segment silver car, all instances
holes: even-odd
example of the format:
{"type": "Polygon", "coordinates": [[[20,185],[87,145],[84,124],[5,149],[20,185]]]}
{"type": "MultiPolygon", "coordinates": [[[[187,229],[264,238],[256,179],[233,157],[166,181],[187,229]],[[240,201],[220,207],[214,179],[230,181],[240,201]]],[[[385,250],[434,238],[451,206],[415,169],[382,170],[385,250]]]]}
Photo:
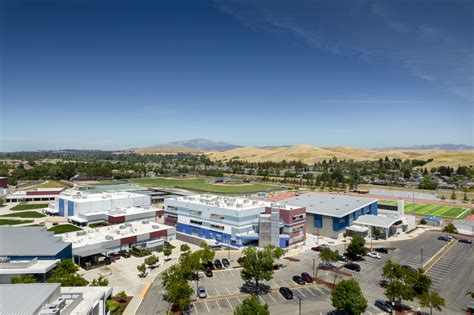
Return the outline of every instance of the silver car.
{"type": "Polygon", "coordinates": [[[205,288],[203,286],[199,286],[197,292],[198,297],[201,298],[206,298],[207,296],[207,294],[205,288]]]}

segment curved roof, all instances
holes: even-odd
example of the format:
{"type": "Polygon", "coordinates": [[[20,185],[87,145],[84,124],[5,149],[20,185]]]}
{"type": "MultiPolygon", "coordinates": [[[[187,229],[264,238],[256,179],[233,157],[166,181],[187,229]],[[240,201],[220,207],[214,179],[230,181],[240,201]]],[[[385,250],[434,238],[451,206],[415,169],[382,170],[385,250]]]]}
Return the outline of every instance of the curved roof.
{"type": "Polygon", "coordinates": [[[357,220],[353,221],[353,224],[365,225],[370,226],[385,228],[388,228],[395,224],[398,221],[402,221],[402,218],[398,218],[386,216],[370,215],[361,215],[363,216],[359,216],[357,220]]]}

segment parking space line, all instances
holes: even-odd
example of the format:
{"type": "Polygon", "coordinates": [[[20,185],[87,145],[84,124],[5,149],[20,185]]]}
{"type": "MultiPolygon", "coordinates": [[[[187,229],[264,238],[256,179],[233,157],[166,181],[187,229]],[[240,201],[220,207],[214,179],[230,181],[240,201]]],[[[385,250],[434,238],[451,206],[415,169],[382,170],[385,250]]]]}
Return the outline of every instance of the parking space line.
{"type": "Polygon", "coordinates": [[[242,302],[238,296],[237,298],[240,304],[242,304],[242,302]]]}
{"type": "Polygon", "coordinates": [[[220,304],[219,306],[218,300],[215,300],[215,301],[218,306],[219,310],[222,310],[220,304]]]}
{"type": "Polygon", "coordinates": [[[276,301],[272,296],[270,292],[268,295],[273,301],[274,302],[276,303],[276,301]]]}
{"type": "Polygon", "coordinates": [[[226,297],[226,299],[231,309],[233,309],[233,306],[232,305],[226,297]]]}
{"type": "Polygon", "coordinates": [[[213,289],[216,291],[217,296],[220,296],[220,294],[217,289],[213,289]]]}
{"type": "Polygon", "coordinates": [[[290,286],[286,281],[282,280],[281,280],[287,287],[291,287],[290,286]]]}
{"type": "Polygon", "coordinates": [[[279,293],[276,294],[284,301],[286,301],[284,297],[279,293]]]}
{"type": "Polygon", "coordinates": [[[240,293],[240,288],[236,287],[233,287],[236,289],[236,293],[240,293]]]}
{"type": "Polygon", "coordinates": [[[207,311],[210,312],[210,310],[209,309],[206,301],[204,301],[207,311]]]}
{"type": "Polygon", "coordinates": [[[302,297],[306,297],[306,295],[301,292],[299,288],[296,288],[297,291],[302,295],[304,296],[302,297]]]}
{"type": "Polygon", "coordinates": [[[260,295],[258,295],[260,299],[263,304],[267,304],[266,303],[260,295]]]}
{"type": "Polygon", "coordinates": [[[272,283],[276,286],[274,287],[279,288],[278,284],[276,284],[273,280],[272,283]]]}
{"type": "Polygon", "coordinates": [[[309,289],[307,288],[303,288],[310,292],[313,296],[317,296],[309,289]]]}
{"type": "Polygon", "coordinates": [[[194,302],[193,304],[194,308],[196,312],[196,314],[199,314],[199,311],[198,313],[197,308],[194,302]]]}
{"type": "Polygon", "coordinates": [[[231,295],[231,292],[229,291],[227,287],[225,287],[225,288],[229,295],[231,295]]]}

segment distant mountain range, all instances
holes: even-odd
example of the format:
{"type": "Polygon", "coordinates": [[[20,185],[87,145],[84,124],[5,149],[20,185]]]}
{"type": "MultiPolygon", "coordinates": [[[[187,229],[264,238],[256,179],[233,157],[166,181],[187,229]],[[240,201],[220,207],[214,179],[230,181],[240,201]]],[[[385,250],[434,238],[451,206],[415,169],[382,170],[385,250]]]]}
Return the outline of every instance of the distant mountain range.
{"type": "Polygon", "coordinates": [[[151,152],[149,153],[170,152],[181,152],[194,153],[210,151],[225,151],[241,147],[241,146],[228,143],[224,142],[218,142],[206,139],[195,139],[180,141],[176,141],[170,142],[163,144],[159,144],[144,148],[133,149],[133,151],[140,153],[144,153],[151,152]]]}
{"type": "Polygon", "coordinates": [[[429,150],[452,150],[457,151],[474,150],[474,146],[465,145],[461,144],[440,144],[436,145],[425,145],[405,146],[395,147],[377,148],[373,150],[429,150]]]}

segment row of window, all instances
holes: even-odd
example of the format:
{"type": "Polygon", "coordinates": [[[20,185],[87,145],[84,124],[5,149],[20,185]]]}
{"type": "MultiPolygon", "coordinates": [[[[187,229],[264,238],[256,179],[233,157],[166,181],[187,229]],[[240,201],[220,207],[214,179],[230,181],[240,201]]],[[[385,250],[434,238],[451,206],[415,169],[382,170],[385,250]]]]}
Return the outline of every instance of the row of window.
{"type": "Polygon", "coordinates": [[[306,218],[306,215],[304,214],[299,214],[301,215],[296,215],[292,217],[292,221],[296,221],[301,220],[306,218]]]}
{"type": "Polygon", "coordinates": [[[202,225],[202,221],[192,220],[191,218],[190,222],[191,224],[202,225]]]}
{"type": "Polygon", "coordinates": [[[224,230],[224,226],[212,224],[210,224],[210,227],[213,228],[221,230],[224,230]]]}

